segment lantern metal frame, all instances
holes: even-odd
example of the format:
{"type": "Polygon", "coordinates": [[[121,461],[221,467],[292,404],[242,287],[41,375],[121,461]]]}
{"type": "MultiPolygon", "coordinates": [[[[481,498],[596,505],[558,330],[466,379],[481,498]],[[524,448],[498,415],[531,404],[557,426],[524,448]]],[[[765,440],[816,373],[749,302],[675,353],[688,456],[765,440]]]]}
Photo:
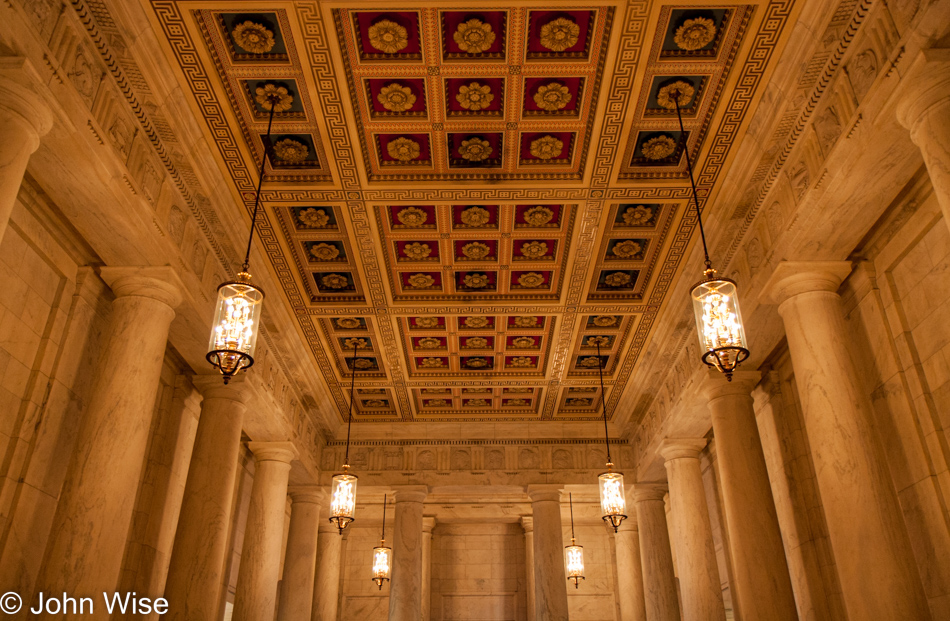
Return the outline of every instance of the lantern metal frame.
{"type": "Polygon", "coordinates": [[[388,497],[384,495],[383,513],[381,533],[380,545],[373,548],[373,561],[372,570],[374,574],[372,580],[378,587],[380,591],[384,582],[390,581],[392,565],[392,548],[385,545],[385,535],[386,513],[388,502],[388,497]],[[381,573],[378,563],[381,556],[386,558],[386,566],[385,573],[381,573]]]}
{"type": "Polygon", "coordinates": [[[623,520],[628,517],[625,513],[626,503],[623,493],[623,473],[614,471],[610,451],[609,431],[607,417],[607,409],[603,376],[604,363],[601,356],[600,341],[596,342],[602,406],[604,418],[606,453],[607,463],[606,462],[607,471],[598,476],[600,489],[601,505],[603,513],[602,519],[610,525],[616,534],[623,520]],[[620,501],[623,506],[618,510],[609,510],[604,492],[608,485],[613,485],[619,479],[620,495],[620,501]]]}
{"type": "MultiPolygon", "coordinates": [[[[713,346],[708,343],[703,324],[703,317],[696,307],[707,294],[701,290],[731,287],[733,292],[737,291],[737,284],[731,279],[717,276],[717,272],[712,266],[703,225],[697,190],[688,145],[684,145],[684,152],[704,255],[704,264],[703,279],[690,288],[698,327],[698,335],[705,352],[702,356],[703,363],[716,368],[725,375],[727,381],[731,381],[733,371],[750,356],[741,322],[737,297],[734,293],[731,300],[725,300],[734,309],[732,318],[737,324],[738,329],[736,342],[721,346],[713,346]]],[[[679,102],[682,92],[678,89],[672,89],[669,94],[676,111],[681,137],[686,135],[679,102]]]]}
{"type": "Polygon", "coordinates": [[[342,469],[342,473],[335,474],[332,479],[331,496],[331,514],[335,512],[334,505],[341,487],[345,485],[352,486],[353,491],[347,501],[349,506],[345,512],[341,511],[329,517],[329,521],[337,526],[339,534],[342,535],[344,529],[355,520],[355,491],[358,480],[357,476],[349,473],[349,454],[353,408],[355,400],[355,380],[358,369],[357,363],[359,359],[358,354],[359,342],[354,339],[354,345],[352,362],[350,400],[348,413],[346,446],[342,469]]]}
{"type": "Polygon", "coordinates": [[[567,580],[573,582],[575,588],[579,588],[579,581],[586,579],[584,575],[584,569],[583,546],[577,545],[576,541],[574,525],[572,494],[569,494],[570,513],[571,521],[571,544],[565,547],[565,559],[567,576],[567,580]],[[572,564],[579,562],[579,573],[571,568],[572,564]]]}

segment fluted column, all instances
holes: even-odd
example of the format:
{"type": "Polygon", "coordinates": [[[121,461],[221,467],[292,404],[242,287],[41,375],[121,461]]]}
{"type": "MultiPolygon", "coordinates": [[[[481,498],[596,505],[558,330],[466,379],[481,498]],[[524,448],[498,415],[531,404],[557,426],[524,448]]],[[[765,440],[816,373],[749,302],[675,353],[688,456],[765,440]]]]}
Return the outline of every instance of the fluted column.
{"type": "Polygon", "coordinates": [[[758,371],[735,372],[729,382],[717,371],[712,371],[703,386],[711,415],[717,450],[723,512],[728,533],[729,552],[733,568],[732,597],[744,619],[769,619],[773,621],[794,621],[798,619],[793,591],[761,441],[759,437],[751,393],[761,376],[758,371]]]}
{"type": "Polygon", "coordinates": [[[296,449],[291,442],[249,442],[248,447],[254,455],[256,465],[236,588],[233,621],[269,621],[274,619],[276,606],[288,484],[291,462],[299,456],[296,449]]]}
{"type": "Polygon", "coordinates": [[[422,613],[422,584],[423,558],[422,554],[423,504],[428,492],[426,486],[406,486],[395,490],[395,511],[393,545],[393,564],[390,593],[389,621],[419,621],[422,613]]]}
{"type": "Polygon", "coordinates": [[[342,565],[342,543],[343,537],[335,526],[327,520],[322,520],[319,527],[315,581],[311,621],[337,621],[338,604],[342,565]]]}
{"type": "Polygon", "coordinates": [[[170,621],[216,621],[223,584],[234,489],[234,480],[238,466],[241,432],[248,394],[244,376],[234,377],[226,387],[219,373],[194,377],[192,381],[203,397],[194,447],[187,476],[164,596],[169,603],[169,613],[164,617],[170,621]]]}
{"type": "Polygon", "coordinates": [[[887,621],[931,618],[894,488],[870,426],[873,414],[869,396],[859,380],[850,351],[843,313],[837,291],[851,267],[849,262],[782,262],[765,286],[763,296],[779,303],[779,312],[783,319],[818,484],[848,618],[887,621]]]}
{"type": "Polygon", "coordinates": [[[423,557],[422,596],[422,621],[428,621],[431,617],[431,558],[432,532],[436,522],[435,517],[425,517],[423,520],[423,539],[422,543],[423,557]]]}
{"type": "Polygon", "coordinates": [[[535,621],[535,579],[534,556],[534,546],[533,517],[529,516],[521,516],[521,522],[524,530],[525,538],[525,545],[526,587],[526,617],[527,621],[535,621]]]}
{"type": "Polygon", "coordinates": [[[682,596],[683,621],[724,621],[725,613],[715,550],[699,460],[699,454],[706,444],[706,439],[668,439],[661,442],[657,452],[664,458],[668,476],[673,532],[673,544],[675,548],[682,596]]]}
{"type": "MultiPolygon", "coordinates": [[[[112,334],[99,360],[89,402],[83,415],[75,448],[54,519],[45,560],[36,588],[37,592],[66,593],[74,597],[102,597],[101,592],[112,592],[116,589],[146,447],[170,325],[181,298],[181,283],[170,267],[102,268],[101,275],[117,296],[113,303],[112,334]]],[[[97,607],[93,618],[106,618],[104,607],[97,607]]]]}
{"type": "MultiPolygon", "coordinates": [[[[624,521],[614,536],[618,582],[618,598],[621,614],[621,619],[625,621],[647,621],[644,593],[644,588],[639,528],[636,513],[631,518],[624,521]]],[[[628,506],[632,504],[628,498],[628,506]]],[[[631,492],[627,497],[633,497],[631,492]]]]}
{"type": "Polygon", "coordinates": [[[40,139],[52,128],[52,115],[48,107],[35,92],[32,87],[42,81],[29,62],[23,57],[2,57],[0,61],[0,239],[3,238],[30,156],[39,147],[40,139]]]}
{"type": "Polygon", "coordinates": [[[929,49],[921,52],[911,71],[901,82],[909,84],[897,109],[899,121],[910,130],[911,139],[919,147],[946,224],[950,227],[950,49],[929,49]]]}
{"type": "Polygon", "coordinates": [[[564,544],[562,528],[560,497],[560,486],[550,485],[530,485],[527,491],[532,503],[534,531],[535,613],[535,621],[565,621],[568,617],[567,583],[564,565],[564,544]]]}
{"type": "Polygon", "coordinates": [[[278,608],[278,621],[310,621],[312,613],[318,539],[322,505],[326,500],[326,495],[321,487],[290,487],[289,494],[292,501],[290,524],[284,561],[283,579],[281,583],[280,602],[278,608]]]}
{"type": "Polygon", "coordinates": [[[680,616],[676,582],[664,498],[666,491],[662,486],[647,484],[636,484],[633,488],[633,499],[635,504],[639,536],[644,598],[647,621],[679,621],[680,616]]]}

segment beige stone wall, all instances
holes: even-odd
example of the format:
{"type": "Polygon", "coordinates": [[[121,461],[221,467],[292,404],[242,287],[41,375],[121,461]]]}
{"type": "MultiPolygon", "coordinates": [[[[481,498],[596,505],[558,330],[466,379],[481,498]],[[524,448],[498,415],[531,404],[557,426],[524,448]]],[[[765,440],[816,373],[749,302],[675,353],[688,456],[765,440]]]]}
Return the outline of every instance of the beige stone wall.
{"type": "MultiPolygon", "coordinates": [[[[372,548],[379,544],[380,534],[380,524],[351,528],[346,534],[342,573],[342,594],[339,612],[339,621],[363,621],[367,619],[383,619],[388,617],[390,583],[384,583],[381,590],[371,581],[372,571],[372,548]]],[[[392,548],[392,521],[387,527],[388,545],[392,548]]]]}
{"type": "MultiPolygon", "coordinates": [[[[571,621],[620,621],[615,594],[617,581],[615,558],[615,547],[611,531],[607,530],[604,524],[584,524],[575,526],[577,543],[584,546],[585,578],[576,589],[569,582],[568,591],[568,603],[571,621]]],[[[562,515],[564,530],[564,545],[570,545],[570,525],[568,516],[562,515]]]]}

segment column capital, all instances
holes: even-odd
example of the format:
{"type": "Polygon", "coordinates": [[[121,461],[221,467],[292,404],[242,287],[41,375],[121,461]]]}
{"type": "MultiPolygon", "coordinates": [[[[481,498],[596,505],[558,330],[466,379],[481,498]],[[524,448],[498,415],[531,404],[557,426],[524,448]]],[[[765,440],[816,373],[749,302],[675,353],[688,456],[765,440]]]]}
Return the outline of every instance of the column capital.
{"type": "Polygon", "coordinates": [[[423,519],[423,533],[431,534],[434,527],[436,523],[436,518],[431,516],[424,516],[423,519]]]}
{"type": "Polygon", "coordinates": [[[668,461],[678,459],[698,459],[700,453],[707,444],[706,438],[678,438],[672,439],[668,438],[661,441],[656,451],[664,460],[668,461]]]}
{"type": "Polygon", "coordinates": [[[527,486],[526,492],[532,502],[551,501],[560,502],[561,492],[564,485],[556,484],[533,484],[527,486]]]}
{"type": "Polygon", "coordinates": [[[408,485],[404,486],[393,486],[393,494],[395,503],[411,502],[420,503],[424,502],[429,492],[428,486],[422,485],[408,485]]]}
{"type": "Polygon", "coordinates": [[[144,297],[154,299],[161,302],[174,309],[182,302],[182,293],[185,288],[179,277],[170,266],[135,266],[133,267],[101,267],[100,276],[110,287],[117,298],[128,296],[144,297]]]}
{"type": "Polygon", "coordinates": [[[533,520],[533,516],[521,516],[520,521],[523,529],[525,533],[532,533],[534,528],[533,520]]]}
{"type": "Polygon", "coordinates": [[[931,112],[941,106],[950,106],[950,49],[931,49],[922,50],[913,63],[908,75],[901,81],[907,90],[902,95],[896,111],[898,120],[903,126],[910,130],[912,139],[917,142],[917,129],[921,121],[931,112]]]}
{"type": "Polygon", "coordinates": [[[220,373],[196,375],[191,377],[191,383],[202,396],[202,400],[217,399],[229,400],[243,405],[247,404],[251,391],[245,375],[234,376],[226,386],[220,373]]]}
{"type": "Polygon", "coordinates": [[[751,392],[762,379],[762,373],[758,371],[733,371],[732,381],[727,381],[723,374],[716,369],[708,369],[707,374],[700,386],[701,393],[710,401],[719,397],[735,395],[751,397],[751,392]]]}
{"type": "Polygon", "coordinates": [[[44,98],[35,91],[36,86],[44,83],[28,59],[17,56],[0,58],[0,111],[11,114],[19,121],[34,132],[33,141],[30,151],[35,151],[39,145],[39,139],[51,129],[53,122],[53,116],[44,98]]]}
{"type": "Polygon", "coordinates": [[[327,491],[325,487],[312,485],[294,485],[288,487],[288,493],[294,505],[299,504],[316,504],[321,505],[327,501],[327,491]]]}
{"type": "Polygon", "coordinates": [[[658,501],[662,502],[668,491],[667,485],[654,483],[635,483],[632,487],[633,499],[635,503],[654,501],[658,501]]]}
{"type": "Polygon", "coordinates": [[[780,304],[793,297],[806,293],[820,291],[836,292],[844,280],[852,270],[852,264],[848,261],[825,261],[803,262],[781,261],[761,290],[760,299],[763,303],[773,303],[780,304]]]}
{"type": "Polygon", "coordinates": [[[268,461],[275,461],[289,464],[291,462],[299,458],[299,454],[296,448],[292,442],[257,442],[253,441],[248,443],[248,449],[253,453],[257,463],[268,461]]]}

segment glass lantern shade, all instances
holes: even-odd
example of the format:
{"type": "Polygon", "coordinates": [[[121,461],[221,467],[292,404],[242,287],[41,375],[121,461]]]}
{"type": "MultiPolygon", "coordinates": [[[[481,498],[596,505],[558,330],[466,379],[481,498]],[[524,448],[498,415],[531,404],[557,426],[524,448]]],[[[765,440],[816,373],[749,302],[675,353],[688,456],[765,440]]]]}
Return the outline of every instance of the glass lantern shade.
{"type": "Polygon", "coordinates": [[[383,545],[386,541],[382,540],[380,546],[373,548],[373,567],[372,565],[373,580],[381,590],[383,582],[390,580],[392,564],[392,549],[383,545]]]}
{"type": "Polygon", "coordinates": [[[730,380],[734,369],[749,356],[745,334],[741,321],[735,281],[725,278],[717,278],[714,270],[707,270],[705,280],[694,286],[692,290],[693,305],[701,346],[704,352],[702,359],[704,363],[717,368],[730,380]]]}
{"type": "Polygon", "coordinates": [[[575,540],[572,536],[571,545],[565,547],[566,571],[568,580],[572,582],[577,589],[579,581],[585,579],[584,574],[583,546],[575,545],[575,540]]]}
{"type": "Polygon", "coordinates": [[[335,523],[340,533],[354,520],[356,492],[358,477],[345,472],[341,474],[336,474],[332,479],[329,521],[335,523]]]}
{"type": "Polygon", "coordinates": [[[611,525],[616,533],[622,521],[626,518],[626,506],[622,473],[609,471],[599,475],[599,486],[603,519],[611,525]]]}
{"type": "Polygon", "coordinates": [[[238,280],[221,284],[218,289],[218,297],[215,316],[208,349],[207,360],[223,374],[225,384],[238,372],[251,366],[254,362],[253,356],[258,336],[264,295],[262,290],[250,283],[250,275],[242,271],[238,276],[238,280]]]}

